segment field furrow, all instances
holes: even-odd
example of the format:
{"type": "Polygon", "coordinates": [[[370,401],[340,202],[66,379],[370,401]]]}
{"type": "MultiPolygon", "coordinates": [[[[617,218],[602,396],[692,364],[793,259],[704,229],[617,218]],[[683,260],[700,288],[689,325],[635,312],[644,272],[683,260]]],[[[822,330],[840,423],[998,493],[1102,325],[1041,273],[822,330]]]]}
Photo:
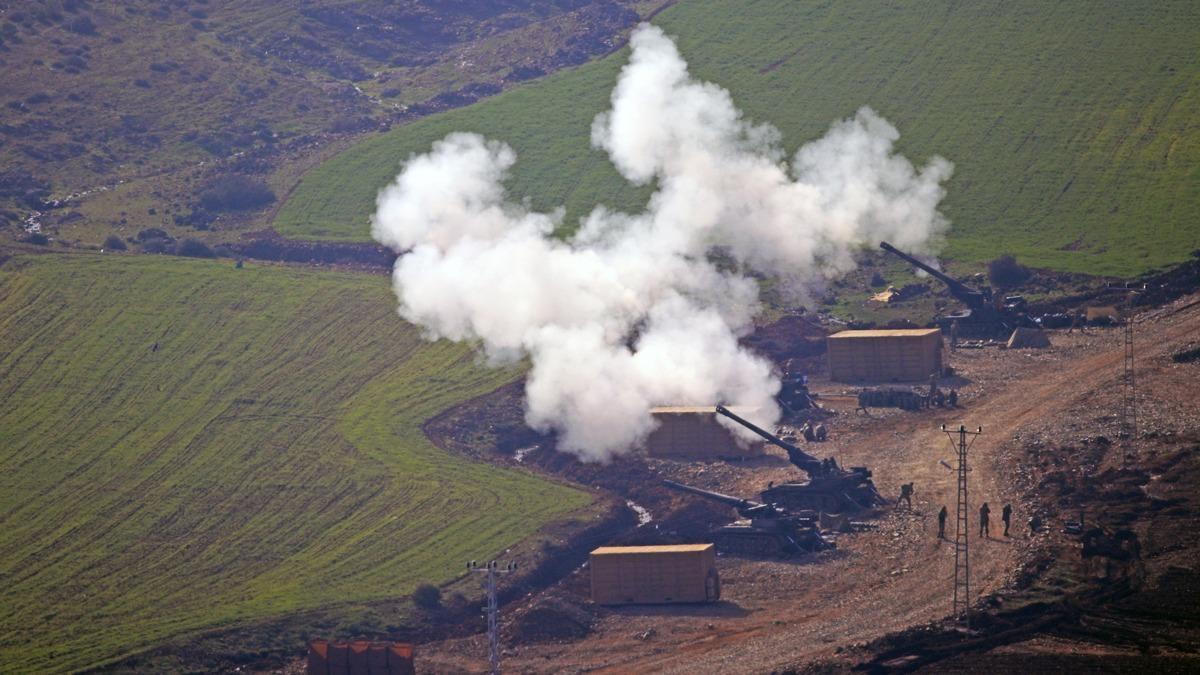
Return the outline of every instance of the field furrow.
{"type": "Polygon", "coordinates": [[[224,263],[134,256],[21,256],[0,267],[0,434],[0,576],[7,594],[0,622],[0,660],[9,671],[74,670],[107,662],[185,633],[266,619],[309,608],[399,598],[420,583],[449,581],[465,559],[486,557],[532,534],[538,527],[589,503],[586,494],[527,475],[461,460],[434,448],[420,431],[423,421],[454,403],[512,381],[520,369],[485,369],[466,346],[427,342],[396,316],[386,278],[278,268],[240,269],[224,263]]]}

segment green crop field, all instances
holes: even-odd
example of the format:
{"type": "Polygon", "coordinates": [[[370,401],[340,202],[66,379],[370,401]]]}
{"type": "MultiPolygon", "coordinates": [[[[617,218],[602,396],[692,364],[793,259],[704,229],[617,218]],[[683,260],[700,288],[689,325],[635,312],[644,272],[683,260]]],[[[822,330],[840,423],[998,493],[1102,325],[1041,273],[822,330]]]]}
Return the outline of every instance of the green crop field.
{"type": "MultiPolygon", "coordinates": [[[[822,134],[832,120],[850,115],[862,104],[874,107],[901,130],[900,150],[919,163],[939,153],[957,164],[944,210],[954,224],[946,255],[961,261],[982,261],[1010,251],[1027,264],[1070,271],[1130,275],[1187,258],[1200,244],[1200,123],[1200,4],[1186,0],[1149,3],[1107,2],[798,2],[794,0],[682,1],[654,19],[675,37],[696,75],[727,87],[751,118],[777,124],[791,149],[822,134]]],[[[512,144],[520,156],[509,185],[516,198],[528,196],[539,209],[566,203],[569,223],[598,202],[635,209],[647,194],[624,184],[602,154],[589,148],[590,121],[605,106],[625,52],[505,93],[471,107],[430,118],[362,142],[307,174],[279,213],[274,225],[289,237],[365,240],[376,191],[393,177],[403,159],[453,130],[477,131],[512,144]]]]}
{"type": "Polygon", "coordinates": [[[395,598],[424,582],[442,583],[456,577],[464,560],[489,557],[591,501],[585,493],[531,476],[451,456],[431,446],[420,423],[451,405],[512,380],[520,369],[483,369],[467,346],[427,341],[395,315],[386,277],[268,267],[237,269],[230,263],[153,256],[18,255],[0,265],[0,584],[5,591],[0,620],[0,662],[5,672],[64,672],[104,664],[167,639],[207,629],[238,626],[308,608],[395,598]]]}

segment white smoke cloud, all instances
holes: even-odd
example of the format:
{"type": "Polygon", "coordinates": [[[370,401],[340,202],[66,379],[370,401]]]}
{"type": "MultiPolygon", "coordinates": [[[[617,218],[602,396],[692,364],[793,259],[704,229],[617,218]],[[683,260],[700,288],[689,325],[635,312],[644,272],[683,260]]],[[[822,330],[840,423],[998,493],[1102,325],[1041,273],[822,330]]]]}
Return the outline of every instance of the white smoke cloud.
{"type": "Polygon", "coordinates": [[[648,411],[653,405],[710,405],[721,401],[759,409],[754,420],[768,426],[779,417],[773,397],[780,387],[768,363],[738,346],[758,307],[757,285],[745,275],[714,264],[708,254],[717,246],[745,268],[813,284],[853,269],[855,250],[887,239],[907,250],[932,254],[948,225],[937,209],[952,164],[937,156],[919,171],[892,149],[899,132],[868,107],[834,124],[825,136],[800,148],[790,166],[783,162],[776,128],[746,121],[724,88],[693,80],[673,42],[656,27],[643,24],[631,36],[632,53],[612,94],[612,107],[593,121],[592,144],[606,151],[624,178],[641,185],[657,179],[657,189],[643,212],[625,215],[597,206],[569,240],[552,237],[563,212],[537,213],[507,198],[502,184],[517,155],[506,144],[459,132],[435,143],[430,153],[412,157],[394,183],[380,192],[372,236],[402,254],[395,264],[394,281],[401,316],[425,328],[430,337],[477,341],[491,361],[531,358],[527,390],[527,423],[538,429],[560,431],[560,448],[600,462],[639,444],[654,425],[648,411]]]}

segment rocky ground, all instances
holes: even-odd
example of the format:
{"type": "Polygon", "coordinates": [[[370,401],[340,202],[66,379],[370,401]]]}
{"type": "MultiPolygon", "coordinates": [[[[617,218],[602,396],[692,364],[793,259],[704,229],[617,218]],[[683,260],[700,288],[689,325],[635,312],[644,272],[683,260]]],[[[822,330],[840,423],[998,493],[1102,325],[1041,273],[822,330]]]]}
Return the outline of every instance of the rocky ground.
{"type": "MultiPolygon", "coordinates": [[[[1196,668],[1200,629],[1194,609],[1196,592],[1195,480],[1200,444],[1199,364],[1171,359],[1193,347],[1200,332],[1200,300],[1191,295],[1140,316],[1136,332],[1139,426],[1136,453],[1125,469],[1125,450],[1117,435],[1124,348],[1119,328],[1053,333],[1053,348],[1042,350],[962,349],[950,355],[963,405],[957,410],[855,413],[841,385],[817,379],[814,386],[835,409],[829,443],[809,446],[814,455],[833,455],[844,465],[869,465],[883,494],[894,498],[902,482],[916,482],[914,508],[883,511],[876,530],[839,537],[837,550],[786,561],[719,558],[724,600],[714,605],[600,608],[587,601],[586,570],[507,607],[505,668],[513,672],[706,672],[839,671],[862,663],[879,670],[961,670],[978,658],[995,670],[1121,667],[1196,668]],[[992,537],[971,540],[972,586],[978,611],[975,635],[944,630],[940,623],[950,612],[953,546],[936,538],[936,511],[945,503],[954,511],[954,474],[938,461],[954,462],[952,445],[939,426],[984,428],[971,450],[971,510],[988,500],[993,512],[992,537]],[[1087,543],[1061,529],[1081,514],[1093,532],[1087,543]],[[1005,502],[1016,509],[1011,537],[1003,537],[998,513],[1005,502]],[[1125,532],[1136,534],[1136,554],[1109,545],[1125,532]],[[1026,520],[1036,512],[1048,526],[1031,534],[1026,520]],[[1178,601],[1168,608],[1164,595],[1178,601]]],[[[522,463],[606,489],[648,508],[654,520],[624,537],[624,541],[671,541],[696,535],[695,524],[730,514],[656,488],[657,477],[667,477],[751,497],[769,481],[795,480],[798,474],[778,453],[754,462],[698,464],[629,459],[607,467],[582,466],[552,453],[547,439],[530,438],[522,463]]],[[[486,639],[479,635],[420,646],[419,663],[430,672],[479,672],[485,670],[486,639]]],[[[514,391],[508,404],[492,400],[491,420],[514,416],[514,391]]]]}

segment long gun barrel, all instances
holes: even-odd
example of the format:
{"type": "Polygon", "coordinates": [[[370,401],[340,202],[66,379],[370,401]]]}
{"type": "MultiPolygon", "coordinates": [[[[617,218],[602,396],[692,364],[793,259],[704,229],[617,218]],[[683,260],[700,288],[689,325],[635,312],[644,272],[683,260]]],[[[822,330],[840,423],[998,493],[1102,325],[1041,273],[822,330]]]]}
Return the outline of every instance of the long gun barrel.
{"type": "Polygon", "coordinates": [[[897,256],[941,281],[948,287],[953,295],[969,307],[978,310],[985,309],[988,305],[988,299],[983,292],[973,289],[959,281],[950,277],[917,259],[902,252],[884,240],[879,247],[897,256]]]}
{"type": "Polygon", "coordinates": [[[663,479],[663,484],[668,487],[677,490],[693,494],[733,506],[740,511],[760,506],[762,505],[753,501],[709,491],[680,483],[666,479],[663,479]]]}
{"type": "Polygon", "coordinates": [[[792,464],[809,474],[810,477],[815,477],[823,473],[824,469],[821,460],[805,452],[798,447],[785,441],[732,412],[719,404],[716,408],[716,412],[734,421],[752,431],[769,442],[785,450],[792,464]]]}

